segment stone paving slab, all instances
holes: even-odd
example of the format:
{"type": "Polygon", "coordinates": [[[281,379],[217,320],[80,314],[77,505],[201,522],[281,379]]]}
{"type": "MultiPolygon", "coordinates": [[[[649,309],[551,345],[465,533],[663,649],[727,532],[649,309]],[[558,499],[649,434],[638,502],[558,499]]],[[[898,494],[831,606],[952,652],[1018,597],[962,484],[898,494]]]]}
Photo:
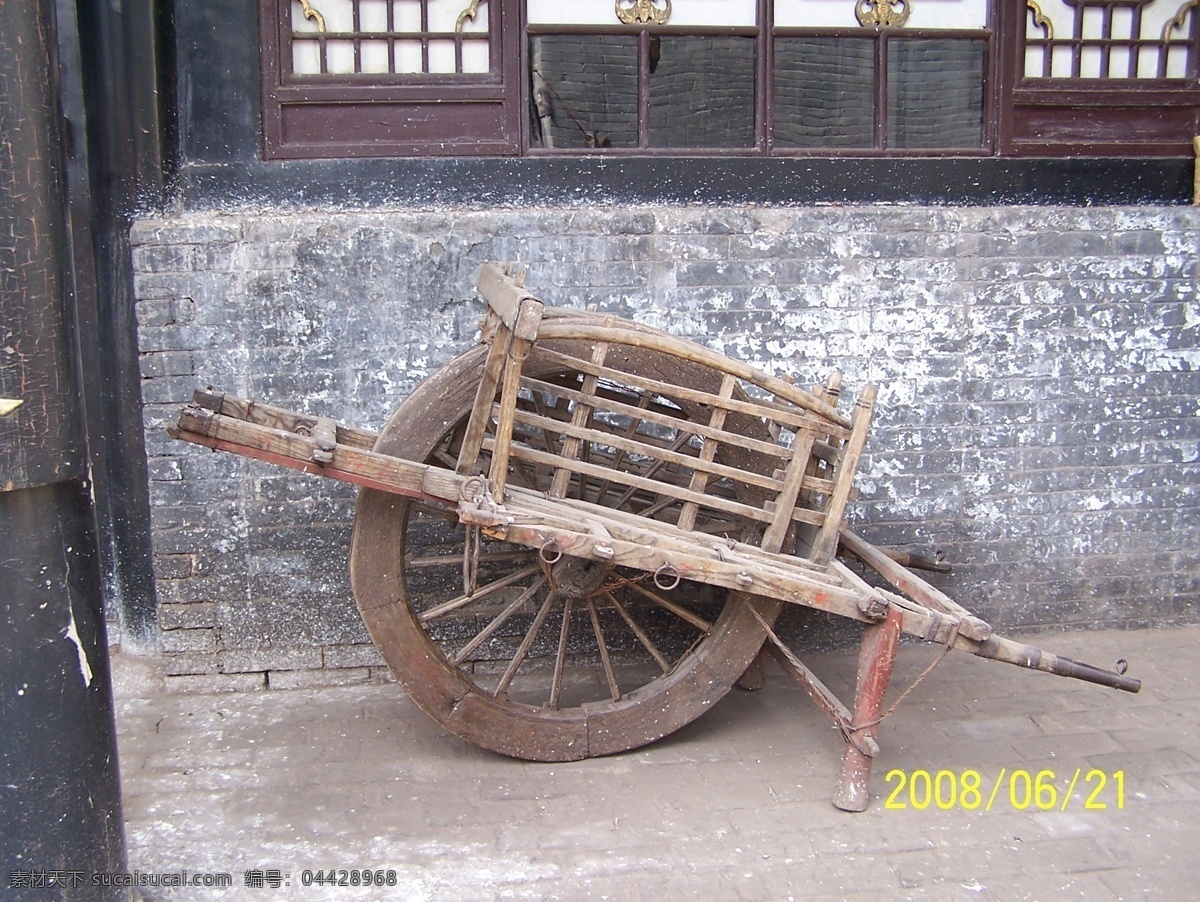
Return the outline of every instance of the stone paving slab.
{"type": "MultiPolygon", "coordinates": [[[[882,724],[870,806],[861,814],[840,813],[829,801],[840,762],[840,740],[827,721],[773,664],[761,693],[735,692],[697,722],[652,746],[621,755],[569,764],[530,764],[483,752],[447,734],[412,705],[394,684],[215,695],[164,694],[152,660],[115,656],[119,744],[131,871],[231,873],[232,889],[143,890],[146,899],[730,899],[1191,899],[1200,878],[1200,627],[1154,631],[1043,634],[1030,643],[1105,667],[1123,656],[1146,687],[1136,696],[956,654],[947,657],[882,724]],[[304,870],[394,869],[396,887],[302,887],[304,870]],[[245,880],[273,870],[287,886],[248,888],[245,880]],[[957,798],[944,810],[926,798],[939,779],[945,804],[952,784],[957,798]],[[1046,771],[1041,808],[1030,795],[1039,771],[1046,771]],[[1076,787],[1064,805],[1065,789],[1077,770],[1076,787]]],[[[850,686],[855,666],[852,651],[807,656],[830,686],[850,686]]],[[[937,654],[936,648],[902,647],[893,686],[907,687],[937,654]]]]}

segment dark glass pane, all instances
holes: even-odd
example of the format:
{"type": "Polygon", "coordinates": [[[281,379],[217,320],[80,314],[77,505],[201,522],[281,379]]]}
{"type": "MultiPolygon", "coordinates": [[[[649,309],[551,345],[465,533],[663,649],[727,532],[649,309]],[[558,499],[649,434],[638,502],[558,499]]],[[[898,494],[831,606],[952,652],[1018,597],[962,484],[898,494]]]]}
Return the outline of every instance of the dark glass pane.
{"type": "Polygon", "coordinates": [[[875,40],[870,38],[809,37],[778,39],[775,46],[775,108],[774,139],[777,146],[867,148],[876,146],[875,129],[875,40]]]}
{"type": "Polygon", "coordinates": [[[535,147],[578,149],[593,147],[636,147],[638,143],[638,52],[636,36],[557,35],[532,37],[530,44],[532,99],[530,113],[532,142],[535,147]]]}
{"type": "Polygon", "coordinates": [[[893,38],[888,43],[888,145],[892,148],[938,149],[943,148],[980,148],[983,142],[983,110],[985,42],[980,40],[893,38]]]}
{"type": "Polygon", "coordinates": [[[651,146],[658,147],[753,147],[755,143],[755,40],[750,37],[666,36],[651,39],[649,64],[650,100],[649,122],[651,146]]]}

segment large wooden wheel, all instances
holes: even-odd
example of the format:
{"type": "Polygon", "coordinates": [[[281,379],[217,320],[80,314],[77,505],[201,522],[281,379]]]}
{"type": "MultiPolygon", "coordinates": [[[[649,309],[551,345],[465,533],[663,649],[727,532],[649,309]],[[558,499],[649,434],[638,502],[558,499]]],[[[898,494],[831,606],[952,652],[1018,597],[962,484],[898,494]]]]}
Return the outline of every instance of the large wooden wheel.
{"type": "MultiPolygon", "coordinates": [[[[670,573],[649,574],[561,556],[556,548],[531,549],[486,539],[460,525],[453,509],[365,488],[359,496],[351,555],[351,576],[357,601],[370,634],[399,682],[415,703],[451,732],[481,747],[529,760],[558,761],[610,754],[642,746],[687,725],[723,696],[752,661],[765,636],[751,605],[770,623],[780,604],[678,579],[670,573]]],[[[485,362],[486,347],[479,347],[454,360],[421,385],[392,415],[374,448],[377,452],[452,469],[485,362]]],[[[627,372],[669,378],[677,384],[699,385],[714,378],[703,367],[643,349],[623,363],[627,372]]],[[[653,517],[654,497],[576,478],[568,496],[653,517]]],[[[578,377],[538,344],[522,368],[547,386],[575,384],[578,377]]],[[[510,485],[544,490],[550,475],[537,467],[519,463],[510,468],[510,485]]],[[[546,388],[528,403],[545,415],[568,415],[569,402],[546,388]]],[[[683,426],[675,443],[682,444],[687,420],[708,415],[659,397],[639,401],[672,408],[683,426]]],[[[734,525],[700,519],[695,529],[721,533],[734,525]]],[[[606,464],[618,468],[645,465],[612,453],[606,464]]]]}

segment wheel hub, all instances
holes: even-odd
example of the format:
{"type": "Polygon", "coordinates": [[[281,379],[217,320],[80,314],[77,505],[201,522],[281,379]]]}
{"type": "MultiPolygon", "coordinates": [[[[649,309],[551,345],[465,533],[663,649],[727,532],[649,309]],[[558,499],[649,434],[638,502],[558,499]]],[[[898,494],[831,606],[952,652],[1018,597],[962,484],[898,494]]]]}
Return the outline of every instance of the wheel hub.
{"type": "Polygon", "coordinates": [[[611,569],[611,565],[604,562],[564,555],[549,567],[549,577],[555,589],[561,596],[577,600],[581,600],[598,595],[611,569]]]}

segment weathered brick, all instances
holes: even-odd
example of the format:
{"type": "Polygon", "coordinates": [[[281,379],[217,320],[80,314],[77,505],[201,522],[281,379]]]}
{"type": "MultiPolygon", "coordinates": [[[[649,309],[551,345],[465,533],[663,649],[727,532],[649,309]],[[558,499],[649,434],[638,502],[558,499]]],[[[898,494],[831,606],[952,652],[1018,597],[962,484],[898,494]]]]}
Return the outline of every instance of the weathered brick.
{"type": "Polygon", "coordinates": [[[323,650],[323,663],[326,668],[343,668],[376,667],[384,666],[383,660],[379,652],[374,645],[365,644],[361,645],[339,646],[328,647],[323,650]]]}
{"type": "Polygon", "coordinates": [[[160,621],[161,632],[161,647],[165,653],[201,653],[205,654],[215,652],[217,648],[216,634],[214,630],[205,628],[193,629],[170,629],[160,621]]]}
{"type": "Polygon", "coordinates": [[[303,647],[281,648],[272,647],[264,649],[251,649],[227,650],[220,653],[220,672],[225,673],[320,669],[322,661],[320,647],[303,647]]]}
{"type": "Polygon", "coordinates": [[[165,681],[168,691],[181,693],[198,694],[241,692],[266,689],[266,677],[264,673],[247,673],[229,674],[207,673],[203,674],[169,675],[165,681]]]}
{"type": "Polygon", "coordinates": [[[184,604],[160,604],[158,610],[160,628],[165,631],[178,630],[188,630],[217,627],[216,603],[193,602],[184,604]]]}
{"type": "Polygon", "coordinates": [[[214,653],[182,652],[184,653],[163,653],[163,661],[164,673],[168,676],[174,676],[192,674],[210,674],[218,672],[218,656],[214,653]]]}
{"type": "Polygon", "coordinates": [[[324,670],[272,670],[267,673],[267,682],[270,689],[291,689],[354,685],[370,681],[370,669],[365,667],[324,670]]]}

